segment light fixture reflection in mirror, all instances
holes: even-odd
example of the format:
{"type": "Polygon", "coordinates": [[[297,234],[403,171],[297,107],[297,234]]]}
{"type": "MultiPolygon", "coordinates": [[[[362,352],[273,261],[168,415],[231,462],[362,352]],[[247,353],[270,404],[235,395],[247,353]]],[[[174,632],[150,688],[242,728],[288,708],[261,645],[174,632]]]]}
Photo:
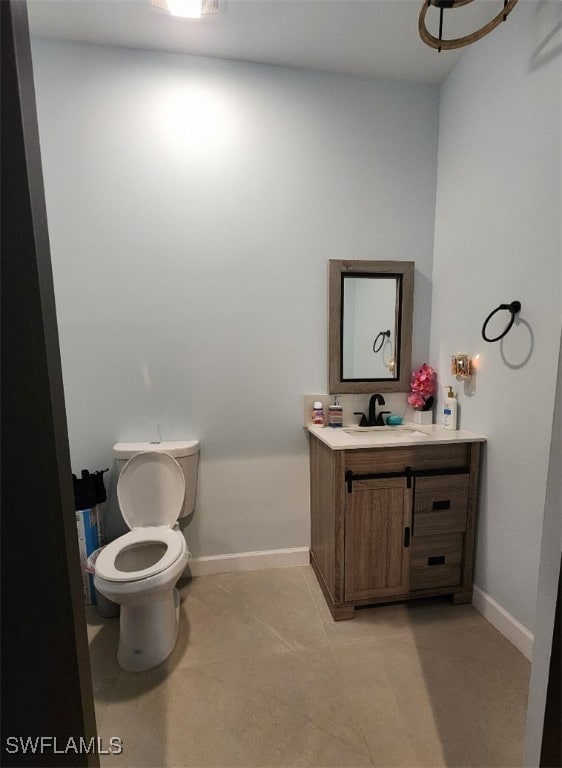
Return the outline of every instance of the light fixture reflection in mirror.
{"type": "Polygon", "coordinates": [[[383,362],[385,366],[393,376],[396,368],[396,364],[391,343],[388,340],[388,344],[390,347],[389,355],[388,359],[385,354],[385,348],[383,348],[383,362]]]}

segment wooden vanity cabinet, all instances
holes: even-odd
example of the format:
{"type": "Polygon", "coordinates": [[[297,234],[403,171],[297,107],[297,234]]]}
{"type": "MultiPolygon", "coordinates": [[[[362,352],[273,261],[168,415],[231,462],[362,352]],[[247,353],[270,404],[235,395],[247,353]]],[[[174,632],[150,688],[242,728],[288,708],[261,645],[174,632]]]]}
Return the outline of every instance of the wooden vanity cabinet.
{"type": "Polygon", "coordinates": [[[356,606],[451,593],[454,603],[470,602],[472,598],[472,577],[480,442],[389,448],[333,450],[311,434],[310,439],[311,496],[311,563],[335,620],[352,618],[356,606]]]}

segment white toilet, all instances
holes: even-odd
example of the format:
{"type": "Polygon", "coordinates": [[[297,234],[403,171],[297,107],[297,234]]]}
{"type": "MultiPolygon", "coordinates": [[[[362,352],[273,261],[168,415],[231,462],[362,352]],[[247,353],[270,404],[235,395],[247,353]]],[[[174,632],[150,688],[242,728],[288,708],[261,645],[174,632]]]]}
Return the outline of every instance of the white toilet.
{"type": "Polygon", "coordinates": [[[174,648],[179,630],[179,594],[175,586],[190,557],[185,539],[176,522],[194,510],[199,444],[197,440],[155,443],[117,443],[113,449],[119,471],[117,494],[121,513],[130,531],[105,547],[96,559],[94,582],[97,591],[120,606],[120,633],[117,660],[124,671],[138,672],[149,669],[163,662],[174,648]]]}

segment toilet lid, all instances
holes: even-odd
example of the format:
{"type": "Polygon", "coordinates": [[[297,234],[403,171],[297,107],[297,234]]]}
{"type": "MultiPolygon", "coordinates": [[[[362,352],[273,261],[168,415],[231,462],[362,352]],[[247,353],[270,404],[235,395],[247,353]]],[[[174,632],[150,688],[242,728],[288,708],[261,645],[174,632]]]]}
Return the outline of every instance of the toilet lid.
{"type": "Polygon", "coordinates": [[[185,481],[182,469],[174,458],[164,452],[146,452],[135,455],[125,464],[119,476],[117,487],[117,494],[120,508],[124,519],[130,529],[149,526],[172,526],[177,520],[181,512],[185,495],[185,481]]]}
{"type": "Polygon", "coordinates": [[[95,561],[95,574],[99,577],[108,581],[119,582],[127,582],[138,581],[158,574],[170,567],[186,549],[185,540],[180,532],[169,528],[155,527],[150,527],[142,529],[138,528],[125,534],[104,547],[95,561]],[[142,566],[136,570],[129,568],[125,570],[119,569],[117,561],[120,555],[130,549],[152,544],[161,544],[163,549],[162,554],[156,561],[146,566],[142,566]]]}

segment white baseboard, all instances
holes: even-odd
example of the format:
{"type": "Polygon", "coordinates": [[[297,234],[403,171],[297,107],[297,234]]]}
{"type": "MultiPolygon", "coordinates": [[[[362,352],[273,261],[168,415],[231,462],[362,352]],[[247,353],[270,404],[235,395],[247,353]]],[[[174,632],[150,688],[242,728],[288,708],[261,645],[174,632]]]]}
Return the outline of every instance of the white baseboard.
{"type": "Polygon", "coordinates": [[[305,547],[295,548],[249,552],[191,558],[184,572],[184,576],[199,576],[219,573],[247,571],[264,569],[307,565],[309,561],[309,548],[305,547]]]}
{"type": "Polygon", "coordinates": [[[531,662],[534,638],[533,633],[526,627],[518,621],[488,594],[476,586],[474,586],[472,603],[475,608],[531,662]]]}

